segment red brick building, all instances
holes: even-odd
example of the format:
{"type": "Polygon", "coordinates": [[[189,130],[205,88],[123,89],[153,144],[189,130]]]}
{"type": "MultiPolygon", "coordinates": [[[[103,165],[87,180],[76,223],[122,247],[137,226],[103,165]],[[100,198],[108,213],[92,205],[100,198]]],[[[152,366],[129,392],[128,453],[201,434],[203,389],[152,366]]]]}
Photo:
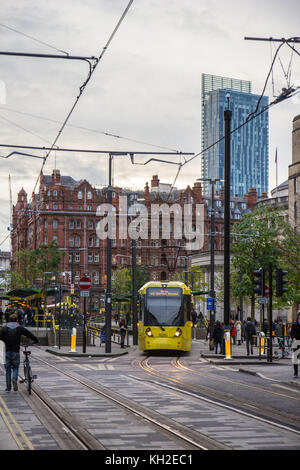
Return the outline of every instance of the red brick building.
{"type": "MultiPolygon", "coordinates": [[[[105,290],[106,276],[106,240],[99,239],[96,232],[97,223],[104,217],[97,214],[97,207],[107,202],[107,188],[96,189],[86,180],[75,181],[71,176],[62,176],[59,170],[53,170],[52,176],[41,174],[39,190],[37,194],[33,194],[30,202],[23,188],[19,191],[17,202],[13,209],[12,252],[12,270],[16,265],[15,253],[22,249],[35,249],[56,239],[60,249],[67,253],[61,264],[61,275],[60,282],[66,285],[70,284],[73,270],[75,286],[84,273],[88,274],[92,281],[95,303],[101,306],[98,301],[105,290]]],[[[151,214],[153,204],[179,205],[183,213],[185,204],[191,204],[193,208],[193,230],[196,219],[196,204],[204,204],[204,245],[202,249],[207,251],[210,246],[210,218],[208,214],[210,207],[210,198],[203,197],[201,183],[197,182],[183,190],[173,190],[170,196],[170,185],[161,185],[157,174],[151,180],[151,187],[146,183],[144,190],[132,192],[115,186],[113,193],[113,204],[117,214],[122,213],[119,206],[121,195],[129,208],[134,198],[147,209],[147,215],[151,214]]],[[[174,238],[174,213],[170,215],[170,239],[162,238],[161,216],[159,220],[159,236],[154,240],[151,235],[151,224],[148,225],[147,239],[137,239],[137,263],[149,267],[151,279],[166,280],[173,271],[184,271],[187,256],[185,236],[178,239],[174,238]]],[[[116,217],[116,237],[112,241],[112,268],[131,265],[131,238],[119,238],[120,217],[116,217]]],[[[244,211],[252,210],[257,200],[256,192],[253,188],[244,198],[233,198],[231,203],[232,223],[239,219],[244,211]]],[[[222,250],[223,242],[224,193],[215,195],[216,223],[216,235],[215,239],[216,249],[222,250]]],[[[128,223],[132,220],[127,216],[128,223]]]]}

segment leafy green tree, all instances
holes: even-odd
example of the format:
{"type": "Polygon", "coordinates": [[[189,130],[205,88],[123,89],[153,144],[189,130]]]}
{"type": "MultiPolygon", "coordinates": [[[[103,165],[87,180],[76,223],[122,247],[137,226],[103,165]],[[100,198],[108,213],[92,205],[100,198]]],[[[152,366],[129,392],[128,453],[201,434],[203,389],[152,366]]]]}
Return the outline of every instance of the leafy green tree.
{"type": "MultiPolygon", "coordinates": [[[[234,297],[242,296],[250,299],[251,305],[251,317],[254,318],[255,300],[255,296],[253,292],[253,271],[264,268],[268,274],[269,263],[272,262],[275,273],[276,267],[286,269],[289,273],[289,289],[282,299],[277,299],[274,295],[274,306],[290,305],[294,302],[299,302],[299,285],[300,281],[299,266],[299,250],[300,244],[299,237],[284,219],[280,210],[272,207],[265,206],[258,208],[252,212],[244,215],[242,219],[238,223],[234,224],[232,232],[232,245],[231,249],[233,256],[232,261],[234,282],[232,282],[232,289],[234,297]]],[[[266,276],[266,283],[268,283],[268,276],[266,276]]],[[[275,282],[273,288],[275,293],[275,282]]]]}
{"type": "Polygon", "coordinates": [[[49,245],[43,245],[35,250],[26,250],[28,249],[21,250],[16,253],[16,269],[10,273],[10,288],[33,287],[36,278],[48,278],[52,276],[43,274],[47,272],[55,273],[59,271],[59,265],[65,253],[60,250],[59,249],[56,241],[52,241],[49,245]]]}

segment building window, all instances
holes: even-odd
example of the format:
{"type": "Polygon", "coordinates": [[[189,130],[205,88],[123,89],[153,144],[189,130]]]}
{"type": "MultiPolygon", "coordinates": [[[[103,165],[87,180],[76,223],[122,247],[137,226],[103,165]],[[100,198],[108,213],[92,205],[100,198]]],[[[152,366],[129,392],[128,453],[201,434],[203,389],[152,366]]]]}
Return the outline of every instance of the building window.
{"type": "Polygon", "coordinates": [[[53,196],[57,197],[57,190],[54,190],[53,192],[53,196]]]}
{"type": "Polygon", "coordinates": [[[75,262],[78,263],[80,262],[80,253],[75,253],[75,262]]]}
{"type": "Polygon", "coordinates": [[[82,191],[78,191],[78,199],[82,199],[82,191]]]}
{"type": "Polygon", "coordinates": [[[71,236],[69,239],[69,247],[74,247],[74,236],[71,236]]]}
{"type": "Polygon", "coordinates": [[[74,278],[75,282],[78,282],[80,279],[80,273],[81,272],[77,271],[75,273],[75,280],[74,278]]]}
{"type": "Polygon", "coordinates": [[[53,209],[56,210],[58,209],[58,205],[57,204],[53,204],[53,209]]]}
{"type": "Polygon", "coordinates": [[[47,244],[48,242],[48,237],[46,234],[44,237],[44,244],[47,244]]]}
{"type": "Polygon", "coordinates": [[[76,247],[80,247],[80,238],[81,237],[77,236],[75,238],[75,245],[76,247]]]}
{"type": "Polygon", "coordinates": [[[53,219],[53,228],[56,229],[58,228],[58,220],[57,219],[53,219]]]}
{"type": "Polygon", "coordinates": [[[81,228],[81,220],[77,219],[76,222],[76,228],[79,229],[81,228]]]}
{"type": "Polygon", "coordinates": [[[46,218],[44,221],[44,227],[45,229],[48,228],[48,222],[46,218]]]}
{"type": "Polygon", "coordinates": [[[94,221],[90,220],[88,222],[88,229],[93,229],[93,222],[94,221]]]}
{"type": "Polygon", "coordinates": [[[94,254],[90,253],[88,255],[88,262],[91,263],[93,262],[93,255],[94,254]]]}
{"type": "Polygon", "coordinates": [[[69,229],[74,229],[74,220],[70,220],[69,223],[69,229]]]}
{"type": "Polygon", "coordinates": [[[99,272],[93,272],[93,279],[92,277],[93,281],[93,284],[99,284],[99,272]]]}
{"type": "Polygon", "coordinates": [[[91,191],[88,191],[87,194],[87,199],[90,199],[88,200],[92,199],[92,195],[91,191]]]}
{"type": "Polygon", "coordinates": [[[93,238],[91,235],[88,240],[88,245],[89,247],[93,247],[93,238]]]}
{"type": "Polygon", "coordinates": [[[99,254],[97,253],[95,254],[94,255],[94,262],[99,262],[99,254]]]}
{"type": "Polygon", "coordinates": [[[294,178],[294,194],[296,195],[298,192],[298,183],[297,178],[294,178]]]}
{"type": "Polygon", "coordinates": [[[90,205],[88,205],[87,208],[88,211],[91,211],[92,210],[92,206],[90,205]]]}

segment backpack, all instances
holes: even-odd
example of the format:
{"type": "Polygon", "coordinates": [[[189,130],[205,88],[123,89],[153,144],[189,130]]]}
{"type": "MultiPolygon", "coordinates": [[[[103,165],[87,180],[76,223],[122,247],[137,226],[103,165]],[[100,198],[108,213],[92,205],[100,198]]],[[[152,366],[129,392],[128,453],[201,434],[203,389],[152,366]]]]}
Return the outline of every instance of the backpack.
{"type": "Polygon", "coordinates": [[[256,334],[256,331],[254,326],[253,323],[250,322],[246,324],[246,331],[248,335],[248,336],[252,336],[256,334]]]}

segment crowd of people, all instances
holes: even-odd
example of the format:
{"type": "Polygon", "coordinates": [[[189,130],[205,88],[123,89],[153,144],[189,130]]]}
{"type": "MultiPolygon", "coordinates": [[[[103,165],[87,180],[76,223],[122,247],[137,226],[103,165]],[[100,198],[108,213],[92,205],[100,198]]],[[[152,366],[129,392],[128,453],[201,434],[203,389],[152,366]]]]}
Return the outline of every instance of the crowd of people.
{"type": "MultiPolygon", "coordinates": [[[[269,324],[266,319],[260,327],[256,321],[253,322],[249,316],[247,320],[239,321],[231,320],[229,327],[230,333],[231,344],[241,346],[245,341],[247,350],[247,355],[253,354],[253,346],[255,341],[255,337],[262,331],[266,337],[269,333],[269,324]]],[[[287,346],[291,346],[294,339],[300,340],[295,333],[297,330],[297,325],[300,325],[300,311],[296,321],[297,322],[284,324],[281,318],[279,318],[272,323],[272,336],[276,338],[279,345],[286,344],[287,346]]],[[[215,353],[224,354],[224,344],[223,346],[225,325],[219,321],[216,321],[213,328],[212,334],[212,338],[214,342],[215,353]]],[[[207,340],[209,337],[209,332],[210,328],[207,323],[207,340]]]]}
{"type": "Polygon", "coordinates": [[[0,324],[3,324],[4,320],[8,324],[10,315],[14,314],[17,316],[17,320],[20,325],[25,326],[36,326],[35,320],[34,315],[35,317],[35,311],[29,306],[31,305],[27,305],[24,309],[22,307],[18,306],[11,306],[6,308],[5,312],[2,311],[2,307],[0,310],[0,324]]]}

